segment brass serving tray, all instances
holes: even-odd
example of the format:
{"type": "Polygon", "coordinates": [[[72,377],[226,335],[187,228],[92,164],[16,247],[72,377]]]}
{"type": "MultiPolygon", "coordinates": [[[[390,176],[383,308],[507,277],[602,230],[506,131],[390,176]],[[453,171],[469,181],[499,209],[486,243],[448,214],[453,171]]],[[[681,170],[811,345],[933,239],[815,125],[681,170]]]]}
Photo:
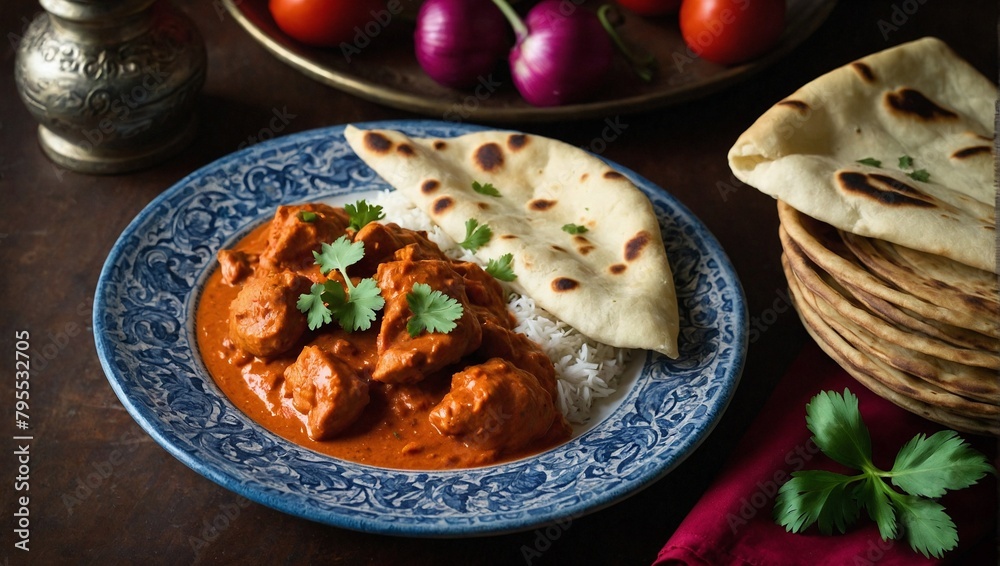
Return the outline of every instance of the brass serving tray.
{"type": "MultiPolygon", "coordinates": [[[[437,84],[421,70],[413,53],[413,7],[380,22],[374,21],[363,29],[349,48],[315,48],[300,44],[282,32],[270,16],[267,0],[223,0],[223,4],[244,29],[276,57],[315,80],[351,94],[391,107],[454,122],[468,121],[493,123],[536,122],[605,117],[610,114],[632,112],[676,104],[707,95],[746,79],[777,61],[808,38],[826,19],[836,4],[834,0],[788,0],[786,31],[777,47],[761,58],[740,66],[724,67],[695,57],[682,40],[676,17],[642,18],[628,14],[620,31],[630,43],[641,46],[654,55],[659,65],[653,81],[646,83],[639,79],[619,56],[604,87],[588,102],[548,108],[534,107],[522,100],[502,67],[468,91],[454,90],[437,84]]],[[[567,6],[591,8],[599,2],[578,2],[574,0],[567,6]]],[[[409,0],[400,4],[406,6],[417,3],[409,0]]]]}

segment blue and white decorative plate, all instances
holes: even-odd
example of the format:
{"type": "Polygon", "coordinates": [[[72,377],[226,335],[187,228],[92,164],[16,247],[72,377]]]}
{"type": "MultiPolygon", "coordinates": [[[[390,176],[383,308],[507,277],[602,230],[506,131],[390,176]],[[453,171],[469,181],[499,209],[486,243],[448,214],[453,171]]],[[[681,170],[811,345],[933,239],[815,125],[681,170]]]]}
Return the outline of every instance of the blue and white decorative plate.
{"type": "MultiPolygon", "coordinates": [[[[598,510],[640,491],[673,469],[703,441],[724,412],[741,374],[747,347],[747,313],[741,286],[731,265],[717,241],[692,213],[661,189],[627,169],[611,163],[649,196],[658,216],[676,284],[681,317],[680,356],[676,361],[649,352],[632,364],[633,372],[622,377],[619,393],[600,406],[592,423],[563,445],[539,455],[499,465],[456,471],[405,471],[373,467],[332,458],[295,445],[257,425],[226,398],[208,374],[197,351],[194,321],[199,292],[216,264],[215,255],[271,215],[279,204],[316,200],[354,202],[358,193],[389,188],[350,149],[339,126],[274,139],[232,154],[193,173],[156,198],[128,226],[110,253],[97,286],[94,322],[97,351],[113,389],[132,416],[167,451],[200,474],[245,497],[290,514],[340,527],[383,534],[418,536],[470,536],[522,530],[598,510]]],[[[417,137],[455,137],[478,127],[433,121],[397,121],[362,124],[358,127],[396,129],[417,137]]]]}

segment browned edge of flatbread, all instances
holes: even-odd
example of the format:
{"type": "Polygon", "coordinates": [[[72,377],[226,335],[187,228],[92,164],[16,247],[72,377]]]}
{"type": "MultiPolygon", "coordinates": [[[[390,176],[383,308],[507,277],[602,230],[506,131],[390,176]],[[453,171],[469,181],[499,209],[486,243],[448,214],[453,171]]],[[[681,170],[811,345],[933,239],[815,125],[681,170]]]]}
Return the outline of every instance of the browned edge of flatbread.
{"type": "Polygon", "coordinates": [[[970,312],[975,315],[996,319],[1000,318],[1000,291],[998,287],[996,274],[971,267],[947,258],[905,248],[892,243],[856,235],[840,230],[839,235],[848,248],[868,270],[898,288],[928,302],[953,310],[970,312]]]}
{"type": "Polygon", "coordinates": [[[801,283],[814,294],[819,296],[842,316],[869,332],[879,339],[899,345],[911,350],[952,362],[972,366],[1000,370],[1000,357],[992,353],[978,350],[957,347],[932,337],[903,329],[873,314],[862,307],[847,290],[839,286],[833,276],[818,269],[787,235],[782,226],[778,233],[792,269],[801,283]]]}
{"type": "MultiPolygon", "coordinates": [[[[827,325],[823,321],[816,313],[806,306],[798,288],[793,288],[794,282],[789,287],[793,305],[804,327],[820,348],[833,359],[858,382],[883,398],[910,412],[958,431],[967,433],[1000,437],[1000,420],[993,418],[979,418],[962,415],[938,406],[914,398],[885,385],[882,380],[873,377],[872,373],[877,372],[880,368],[863,354],[852,347],[827,325]]],[[[789,277],[795,279],[789,268],[789,277]]]]}
{"type": "Polygon", "coordinates": [[[955,311],[937,306],[889,286],[883,281],[862,268],[856,258],[846,250],[846,246],[836,235],[836,229],[796,210],[779,199],[777,205],[780,223],[788,235],[813,262],[832,275],[846,288],[860,287],[872,294],[895,305],[916,312],[922,316],[956,326],[980,332],[992,337],[1000,338],[1000,320],[978,317],[968,313],[955,311]],[[843,248],[839,254],[837,247],[843,248]]]}

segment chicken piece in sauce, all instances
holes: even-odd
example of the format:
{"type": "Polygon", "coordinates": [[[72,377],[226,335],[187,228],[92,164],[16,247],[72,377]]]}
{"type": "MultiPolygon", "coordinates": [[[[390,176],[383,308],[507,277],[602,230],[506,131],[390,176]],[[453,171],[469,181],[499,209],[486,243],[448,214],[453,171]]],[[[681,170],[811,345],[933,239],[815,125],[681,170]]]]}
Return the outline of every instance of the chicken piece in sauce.
{"type": "Polygon", "coordinates": [[[242,251],[225,249],[218,252],[217,256],[220,266],[222,281],[226,284],[232,286],[241,283],[251,276],[254,272],[253,265],[258,261],[256,256],[242,251]]]}
{"type": "Polygon", "coordinates": [[[307,434],[314,440],[323,440],[332,438],[355,422],[369,402],[369,384],[335,355],[316,346],[306,346],[295,361],[284,370],[284,396],[291,397],[294,408],[306,416],[307,434]]]}
{"type": "Polygon", "coordinates": [[[485,320],[482,325],[483,335],[482,345],[476,353],[484,359],[493,358],[502,358],[509,361],[516,367],[534,375],[539,383],[550,395],[553,400],[558,399],[557,380],[554,365],[539,345],[524,335],[505,327],[501,326],[490,320],[485,320]]]}
{"type": "Polygon", "coordinates": [[[469,306],[462,278],[451,267],[448,261],[434,260],[417,261],[395,261],[379,264],[376,278],[385,303],[377,344],[379,358],[371,378],[377,381],[388,383],[415,383],[423,380],[426,376],[460,360],[464,356],[479,348],[482,337],[481,325],[469,306]],[[456,326],[450,333],[425,332],[411,338],[406,326],[412,315],[406,296],[416,283],[424,283],[461,303],[463,307],[463,315],[456,321],[456,326]]]}
{"type": "Polygon", "coordinates": [[[363,258],[349,268],[349,272],[352,276],[357,275],[366,277],[375,273],[379,264],[396,259],[409,259],[414,261],[428,259],[448,260],[438,247],[426,237],[426,233],[404,229],[394,223],[383,224],[376,222],[372,222],[361,228],[354,237],[354,242],[363,242],[365,253],[363,258]],[[407,247],[406,254],[397,258],[397,252],[407,247]]]}
{"type": "Polygon", "coordinates": [[[463,278],[468,298],[474,310],[481,321],[491,321],[504,328],[513,328],[514,320],[508,308],[505,292],[496,278],[489,274],[476,264],[468,262],[454,262],[453,267],[463,278]]]}
{"type": "Polygon", "coordinates": [[[267,358],[284,353],[297,343],[307,329],[307,318],[296,306],[300,294],[308,292],[311,282],[305,277],[288,271],[259,273],[246,281],[230,305],[229,314],[229,336],[238,348],[255,356],[267,358]]]}
{"type": "Polygon", "coordinates": [[[322,243],[331,243],[343,235],[349,223],[349,218],[344,210],[319,203],[289,206],[280,206],[273,217],[266,247],[260,255],[260,264],[264,269],[275,270],[287,269],[295,270],[312,265],[315,260],[311,252],[320,250],[322,243]]]}
{"type": "Polygon", "coordinates": [[[429,414],[430,423],[442,434],[453,437],[471,447],[504,453],[518,450],[546,434],[553,425],[565,426],[561,414],[553,405],[552,398],[533,375],[514,366],[510,361],[494,358],[482,364],[469,367],[453,375],[450,391],[429,414]]]}

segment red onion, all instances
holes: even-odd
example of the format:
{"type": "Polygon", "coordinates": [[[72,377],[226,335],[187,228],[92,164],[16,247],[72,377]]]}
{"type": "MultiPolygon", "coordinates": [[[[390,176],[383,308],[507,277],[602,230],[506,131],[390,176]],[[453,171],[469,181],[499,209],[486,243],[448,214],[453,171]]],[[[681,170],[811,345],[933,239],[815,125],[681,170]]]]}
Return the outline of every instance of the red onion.
{"type": "Polygon", "coordinates": [[[590,95],[600,85],[612,64],[614,47],[601,23],[593,13],[579,7],[573,0],[544,0],[533,7],[523,22],[505,0],[493,0],[510,22],[515,31],[516,43],[509,56],[512,76],[515,86],[525,100],[534,106],[553,106],[576,102],[590,95]]]}
{"type": "Polygon", "coordinates": [[[509,34],[504,16],[490,0],[427,0],[421,7],[418,13],[414,37],[416,58],[422,69],[435,81],[443,85],[455,88],[466,88],[474,85],[485,75],[491,72],[507,52],[510,45],[509,34]]]}

